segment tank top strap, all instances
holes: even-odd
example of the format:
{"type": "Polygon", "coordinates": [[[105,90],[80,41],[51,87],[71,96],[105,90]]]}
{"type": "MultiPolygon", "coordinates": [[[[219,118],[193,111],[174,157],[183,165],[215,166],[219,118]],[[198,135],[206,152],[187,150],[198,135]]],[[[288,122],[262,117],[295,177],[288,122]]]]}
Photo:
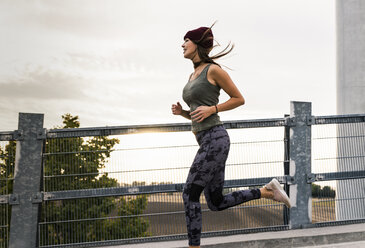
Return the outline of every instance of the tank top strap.
{"type": "Polygon", "coordinates": [[[206,79],[207,78],[207,74],[208,70],[211,65],[211,63],[209,64],[205,67],[201,73],[202,73],[202,77],[203,75],[206,79]]]}

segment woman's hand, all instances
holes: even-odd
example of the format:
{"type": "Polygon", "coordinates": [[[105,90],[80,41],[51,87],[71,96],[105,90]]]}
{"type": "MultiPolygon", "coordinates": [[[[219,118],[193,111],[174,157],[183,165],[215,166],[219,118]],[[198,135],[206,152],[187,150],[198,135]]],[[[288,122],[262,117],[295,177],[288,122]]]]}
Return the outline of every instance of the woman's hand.
{"type": "Polygon", "coordinates": [[[215,106],[200,106],[197,108],[192,112],[190,114],[192,120],[197,122],[199,123],[203,121],[204,119],[208,118],[208,117],[216,112],[215,106]]]}
{"type": "Polygon", "coordinates": [[[183,110],[181,105],[178,101],[177,104],[172,104],[172,108],[170,109],[172,109],[172,113],[175,115],[182,115],[183,110]]]}

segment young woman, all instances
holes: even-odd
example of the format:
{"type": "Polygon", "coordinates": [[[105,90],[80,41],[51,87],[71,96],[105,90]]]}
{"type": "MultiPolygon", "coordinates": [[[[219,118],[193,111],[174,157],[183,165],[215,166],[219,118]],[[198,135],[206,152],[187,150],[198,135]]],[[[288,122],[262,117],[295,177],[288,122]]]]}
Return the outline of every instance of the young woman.
{"type": "Polygon", "coordinates": [[[213,47],[213,34],[211,28],[202,27],[187,32],[182,45],[184,57],[191,60],[194,65],[194,70],[183,90],[183,99],[191,109],[184,110],[179,102],[172,105],[172,113],[192,120],[192,130],[200,147],[189,172],[183,192],[183,197],[189,243],[189,247],[200,247],[200,240],[202,223],[201,208],[199,200],[200,196],[203,191],[209,208],[213,211],[220,211],[254,199],[267,198],[282,202],[290,208],[290,200],[275,178],[263,188],[237,191],[226,195],[222,194],[224,179],[225,163],[230,149],[230,139],[218,116],[218,112],[228,111],[246,103],[242,95],[227,73],[214,60],[228,54],[233,48],[228,46],[217,55],[210,57],[209,54],[213,47]],[[228,101],[218,104],[220,89],[224,90],[230,97],[228,101]]]}

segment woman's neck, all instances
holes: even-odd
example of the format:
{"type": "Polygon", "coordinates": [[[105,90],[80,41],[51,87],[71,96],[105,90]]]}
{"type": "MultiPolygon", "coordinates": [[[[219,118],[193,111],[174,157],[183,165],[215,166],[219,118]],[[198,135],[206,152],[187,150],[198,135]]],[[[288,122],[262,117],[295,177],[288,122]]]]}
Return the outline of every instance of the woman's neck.
{"type": "Polygon", "coordinates": [[[197,69],[202,63],[203,65],[203,61],[194,62],[193,60],[194,69],[197,69]]]}
{"type": "Polygon", "coordinates": [[[200,58],[197,52],[196,52],[192,58],[191,59],[193,63],[194,67],[195,70],[200,65],[204,62],[200,59],[200,58]]]}

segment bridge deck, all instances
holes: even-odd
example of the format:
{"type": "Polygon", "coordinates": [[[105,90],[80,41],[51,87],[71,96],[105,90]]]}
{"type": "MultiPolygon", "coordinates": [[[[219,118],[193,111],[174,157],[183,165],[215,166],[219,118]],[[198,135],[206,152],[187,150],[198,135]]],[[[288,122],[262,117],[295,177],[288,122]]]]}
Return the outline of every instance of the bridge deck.
{"type": "MultiPolygon", "coordinates": [[[[202,247],[209,248],[237,248],[248,247],[252,248],[259,247],[268,247],[272,248],[279,247],[281,248],[286,247],[347,247],[351,246],[352,248],[361,247],[365,247],[365,223],[361,224],[356,224],[326,227],[302,229],[284,231],[237,235],[218,237],[202,238],[202,247]]],[[[178,241],[154,242],[148,243],[113,246],[107,248],[158,248],[162,247],[169,248],[180,248],[187,247],[187,240],[180,240],[178,241]]],[[[106,248],[105,246],[99,248],[106,248]]]]}

